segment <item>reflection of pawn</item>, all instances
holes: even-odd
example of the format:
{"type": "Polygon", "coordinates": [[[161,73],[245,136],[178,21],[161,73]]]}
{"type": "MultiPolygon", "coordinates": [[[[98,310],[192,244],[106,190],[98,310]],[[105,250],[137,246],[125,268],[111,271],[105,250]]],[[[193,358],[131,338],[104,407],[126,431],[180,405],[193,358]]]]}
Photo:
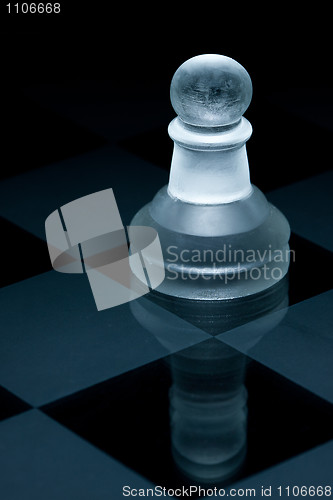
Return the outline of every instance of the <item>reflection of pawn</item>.
{"type": "Polygon", "coordinates": [[[169,392],[170,410],[170,438],[174,462],[181,473],[182,484],[190,480],[190,484],[200,483],[212,485],[223,484],[227,481],[236,479],[243,468],[247,447],[247,394],[245,383],[247,360],[246,356],[225,344],[220,334],[243,324],[256,320],[252,334],[246,338],[246,348],[252,348],[266,334],[278,325],[286,314],[288,302],[288,282],[286,278],[269,289],[259,294],[230,301],[195,301],[172,298],[152,293],[130,303],[131,312],[141,326],[151,333],[163,347],[165,353],[171,353],[165,360],[172,378],[172,385],[169,392]],[[205,331],[210,337],[202,336],[205,331]]]}
{"type": "Polygon", "coordinates": [[[199,300],[217,300],[234,298],[253,294],[269,288],[285,276],[289,264],[288,243],[290,232],[288,223],[282,214],[266,200],[261,191],[251,184],[245,143],[252,134],[252,126],[242,115],[250,104],[252,93],[251,79],[245,69],[230,57],[206,54],[189,59],[176,71],[171,84],[171,102],[178,116],[169,124],[169,134],[174,142],[169,184],[158,192],[151,203],[138,212],[131,224],[153,226],[158,231],[165,260],[166,278],[156,291],[168,295],[199,300]],[[248,251],[251,259],[247,261],[248,251]]]}
{"type": "Polygon", "coordinates": [[[172,452],[175,462],[182,473],[193,481],[208,483],[219,483],[235,477],[243,466],[247,445],[247,392],[244,384],[246,361],[246,357],[216,339],[212,338],[175,354],[170,357],[170,365],[173,383],[169,393],[170,403],[170,423],[172,452]]]}

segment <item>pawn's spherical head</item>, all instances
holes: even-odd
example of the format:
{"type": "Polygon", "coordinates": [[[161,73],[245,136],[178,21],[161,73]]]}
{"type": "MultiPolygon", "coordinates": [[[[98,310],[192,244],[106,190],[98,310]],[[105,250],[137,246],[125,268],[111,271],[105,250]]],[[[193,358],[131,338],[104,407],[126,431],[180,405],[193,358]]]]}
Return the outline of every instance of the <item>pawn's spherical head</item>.
{"type": "Polygon", "coordinates": [[[212,127],[229,125],[238,121],[249,106],[252,96],[252,85],[250,77],[246,70],[237,62],[230,57],[214,54],[204,54],[192,58],[183,63],[178,69],[172,78],[170,93],[172,106],[179,117],[186,123],[197,126],[212,127]]]}

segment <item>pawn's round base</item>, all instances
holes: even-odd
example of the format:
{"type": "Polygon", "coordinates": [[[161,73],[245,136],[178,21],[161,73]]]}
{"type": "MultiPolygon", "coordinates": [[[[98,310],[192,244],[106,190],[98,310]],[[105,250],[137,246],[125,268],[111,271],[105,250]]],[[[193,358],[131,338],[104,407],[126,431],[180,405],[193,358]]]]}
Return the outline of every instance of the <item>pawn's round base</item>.
{"type": "Polygon", "coordinates": [[[290,231],[289,224],[281,212],[267,201],[263,194],[256,187],[247,199],[221,205],[211,206],[188,204],[172,198],[164,187],[155,197],[151,203],[145,206],[136,214],[131,223],[132,226],[151,226],[158,232],[164,258],[165,278],[156,290],[157,293],[180,298],[205,301],[234,299],[255,294],[265,290],[276,284],[286,275],[289,265],[289,242],[290,231]],[[182,231],[185,227],[191,228],[191,234],[182,231]],[[247,231],[244,226],[244,220],[247,221],[247,231]]]}

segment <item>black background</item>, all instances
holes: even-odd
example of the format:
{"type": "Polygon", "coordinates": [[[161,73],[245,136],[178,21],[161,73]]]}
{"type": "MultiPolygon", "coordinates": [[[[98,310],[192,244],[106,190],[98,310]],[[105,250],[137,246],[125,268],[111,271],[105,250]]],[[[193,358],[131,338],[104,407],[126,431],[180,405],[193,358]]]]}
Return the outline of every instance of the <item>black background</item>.
{"type": "MultiPolygon", "coordinates": [[[[224,3],[153,3],[61,1],[61,15],[8,14],[7,1],[1,0],[1,93],[2,149],[1,178],[6,178],[103,145],[106,140],[30,100],[25,93],[25,88],[35,85],[70,81],[93,80],[97,86],[99,80],[109,80],[110,94],[117,85],[124,84],[138,102],[141,98],[137,83],[143,83],[152,94],[160,93],[161,108],[169,111],[171,119],[174,114],[169,101],[169,86],[173,74],[180,64],[190,57],[203,53],[220,53],[236,59],[247,69],[253,82],[254,98],[246,114],[256,132],[247,145],[250,157],[251,178],[264,192],[319,173],[329,167],[331,133],[325,128],[309,126],[312,117],[307,95],[312,97],[311,107],[316,106],[316,91],[322,103],[325,95],[331,100],[332,87],[329,13],[312,6],[291,9],[290,5],[264,4],[260,6],[224,3]],[[290,115],[278,111],[266,98],[274,92],[284,92],[293,95],[302,92],[305,110],[310,119],[293,121],[290,115]],[[269,159],[260,165],[260,159],[269,159]]],[[[33,249],[28,267],[23,263],[16,276],[1,274],[5,285],[50,269],[45,243],[3,220],[3,229],[9,243],[4,250],[8,270],[11,262],[19,262],[16,254],[22,244],[33,249]]],[[[172,145],[165,132],[169,121],[166,117],[163,133],[152,126],[152,135],[138,136],[122,146],[164,168],[169,169],[172,145]]],[[[146,106],[157,106],[154,100],[146,106]]]]}
{"type": "Polygon", "coordinates": [[[156,79],[164,80],[168,83],[177,67],[187,58],[202,53],[220,53],[232,57],[244,65],[255,82],[257,95],[276,89],[295,87],[318,87],[331,85],[331,54],[332,44],[330,39],[329,12],[312,5],[299,7],[280,4],[243,5],[239,3],[158,3],[152,4],[122,2],[62,0],[60,15],[8,14],[7,0],[1,2],[3,81],[18,85],[30,82],[55,81],[65,78],[82,78],[143,79],[149,83],[156,79]]]}

